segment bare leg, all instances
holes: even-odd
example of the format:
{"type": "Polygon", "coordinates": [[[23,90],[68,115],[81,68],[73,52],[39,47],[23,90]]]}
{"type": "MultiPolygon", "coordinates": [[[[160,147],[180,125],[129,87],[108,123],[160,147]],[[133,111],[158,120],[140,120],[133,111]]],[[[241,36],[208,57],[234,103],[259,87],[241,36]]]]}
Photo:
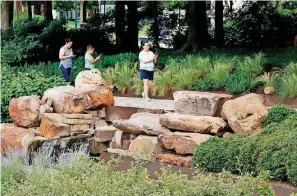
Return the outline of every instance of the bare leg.
{"type": "Polygon", "coordinates": [[[148,80],[148,90],[147,97],[149,97],[149,91],[152,85],[153,81],[152,80],[148,80]]]}
{"type": "Polygon", "coordinates": [[[148,79],[144,79],[143,81],[144,85],[144,93],[146,99],[148,96],[149,87],[148,84],[149,83],[148,79]]]}

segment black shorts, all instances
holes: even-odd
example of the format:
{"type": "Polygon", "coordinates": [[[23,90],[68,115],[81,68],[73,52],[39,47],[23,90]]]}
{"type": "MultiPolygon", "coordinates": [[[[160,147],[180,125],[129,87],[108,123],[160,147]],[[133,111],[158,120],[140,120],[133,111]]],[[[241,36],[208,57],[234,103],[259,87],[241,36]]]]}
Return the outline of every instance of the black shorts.
{"type": "Polygon", "coordinates": [[[140,76],[141,80],[147,79],[152,81],[154,77],[154,71],[151,71],[140,69],[140,76]]]}

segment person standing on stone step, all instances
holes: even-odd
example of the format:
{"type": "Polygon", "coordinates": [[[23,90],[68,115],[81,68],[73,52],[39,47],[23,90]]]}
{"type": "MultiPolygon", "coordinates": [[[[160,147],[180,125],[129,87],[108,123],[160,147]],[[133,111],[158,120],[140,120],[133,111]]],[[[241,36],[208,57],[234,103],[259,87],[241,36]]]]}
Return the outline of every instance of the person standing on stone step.
{"type": "Polygon", "coordinates": [[[71,39],[70,38],[66,38],[65,41],[65,45],[61,47],[60,51],[59,52],[60,65],[60,69],[63,75],[64,80],[67,82],[69,82],[72,66],[72,59],[75,58],[75,55],[73,55],[72,46],[73,43],[71,39]]]}
{"type": "Polygon", "coordinates": [[[149,50],[150,49],[150,45],[148,42],[144,42],[143,45],[143,50],[139,53],[140,69],[140,77],[144,84],[144,92],[142,92],[142,95],[147,101],[150,100],[149,95],[149,91],[153,81],[154,75],[154,66],[157,61],[158,55],[149,50]]]}
{"type": "Polygon", "coordinates": [[[90,70],[94,68],[95,68],[94,64],[101,59],[102,54],[101,54],[97,57],[94,59],[92,55],[94,52],[94,48],[90,43],[87,47],[87,51],[85,55],[85,70],[90,70]]]}

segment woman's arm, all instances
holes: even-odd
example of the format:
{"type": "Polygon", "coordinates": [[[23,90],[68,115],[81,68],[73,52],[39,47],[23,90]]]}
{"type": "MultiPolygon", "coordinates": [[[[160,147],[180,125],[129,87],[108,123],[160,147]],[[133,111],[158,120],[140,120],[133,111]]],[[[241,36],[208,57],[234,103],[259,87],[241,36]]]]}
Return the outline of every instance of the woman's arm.
{"type": "Polygon", "coordinates": [[[62,47],[62,49],[60,49],[59,55],[59,59],[62,60],[64,60],[72,57],[74,55],[66,56],[65,55],[65,51],[62,47]]]}
{"type": "Polygon", "coordinates": [[[140,54],[139,56],[139,60],[140,62],[145,64],[148,63],[149,63],[154,61],[154,58],[147,58],[144,60],[143,54],[140,54]]]}

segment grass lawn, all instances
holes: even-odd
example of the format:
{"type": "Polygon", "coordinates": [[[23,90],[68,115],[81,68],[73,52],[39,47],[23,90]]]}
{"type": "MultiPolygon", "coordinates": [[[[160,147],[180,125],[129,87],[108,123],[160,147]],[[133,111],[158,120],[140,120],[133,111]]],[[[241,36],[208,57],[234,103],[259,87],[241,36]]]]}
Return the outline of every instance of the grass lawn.
{"type": "MultiPolygon", "coordinates": [[[[26,20],[28,17],[28,13],[26,12],[19,12],[19,20],[26,20]]],[[[43,16],[41,15],[34,15],[34,18],[37,18],[41,20],[43,19],[43,16]]],[[[13,20],[16,21],[17,21],[16,11],[14,11],[14,13],[13,20]]]]}
{"type": "MultiPolygon", "coordinates": [[[[70,29],[74,29],[75,27],[75,21],[68,21],[67,28],[70,29]]],[[[77,25],[77,28],[80,28],[80,23],[78,21],[77,25]]]]}

